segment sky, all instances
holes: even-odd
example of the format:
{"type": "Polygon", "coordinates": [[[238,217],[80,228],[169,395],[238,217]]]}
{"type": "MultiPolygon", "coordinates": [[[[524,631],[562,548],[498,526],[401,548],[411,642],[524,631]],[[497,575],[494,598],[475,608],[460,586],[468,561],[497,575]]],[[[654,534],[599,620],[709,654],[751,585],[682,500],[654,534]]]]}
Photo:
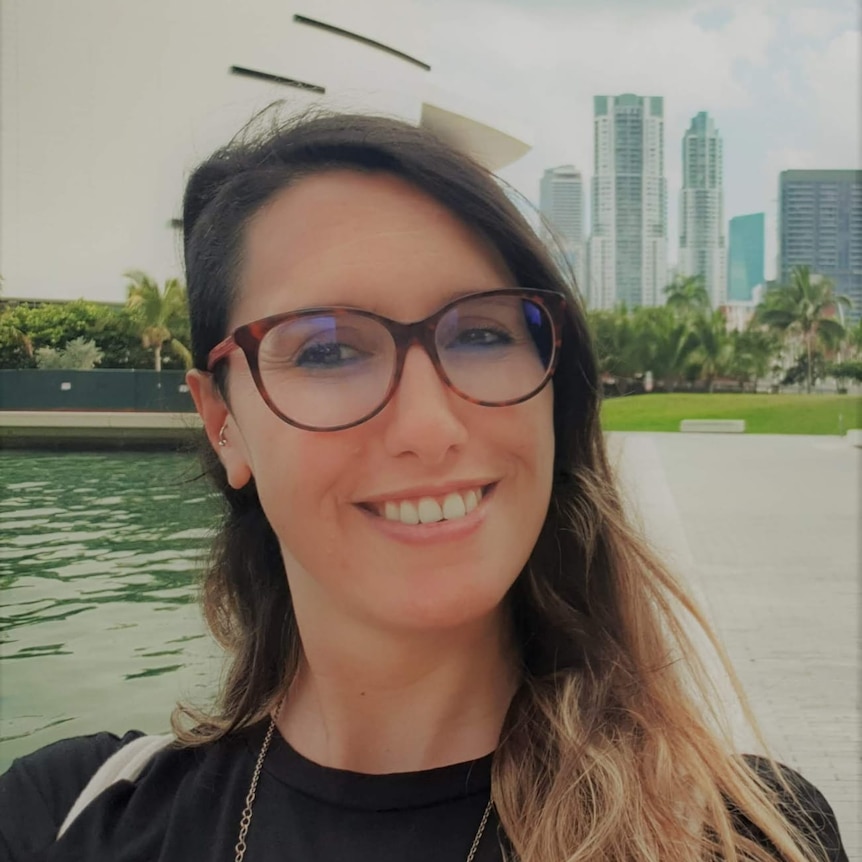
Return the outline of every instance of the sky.
{"type": "Polygon", "coordinates": [[[724,217],[766,211],[766,277],[775,277],[776,213],[779,171],[793,168],[860,169],[860,15],[855,0],[733,0],[727,3],[696,0],[416,0],[437,23],[429,37],[430,63],[441,86],[457,90],[469,82],[471,99],[500,106],[532,136],[533,150],[499,174],[536,205],[542,170],[562,164],[575,164],[588,182],[593,172],[592,96],[631,93],[665,98],[665,174],[668,180],[669,262],[676,263],[682,138],[694,115],[706,110],[714,119],[724,142],[724,217]]]}

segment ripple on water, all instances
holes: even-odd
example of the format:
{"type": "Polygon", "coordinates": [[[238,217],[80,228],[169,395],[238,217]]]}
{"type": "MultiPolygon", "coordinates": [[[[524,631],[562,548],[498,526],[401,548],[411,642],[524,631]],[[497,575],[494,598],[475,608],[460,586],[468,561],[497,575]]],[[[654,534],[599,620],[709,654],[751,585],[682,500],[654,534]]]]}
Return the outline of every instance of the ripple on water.
{"type": "Polygon", "coordinates": [[[132,727],[163,732],[175,701],[191,696],[196,703],[206,703],[217,685],[222,653],[205,630],[196,604],[197,580],[207,545],[220,518],[218,498],[203,481],[191,481],[200,473],[195,457],[161,453],[0,453],[0,472],[6,481],[0,515],[0,581],[4,589],[0,618],[2,637],[4,745],[0,765],[2,771],[12,758],[61,737],[107,729],[120,733],[132,727]]]}
{"type": "MultiPolygon", "coordinates": [[[[60,508],[44,507],[40,508],[28,508],[4,512],[3,516],[4,520],[3,524],[6,525],[8,519],[42,517],[64,513],[64,509],[60,508]]],[[[19,523],[14,526],[20,526],[19,523]]]]}

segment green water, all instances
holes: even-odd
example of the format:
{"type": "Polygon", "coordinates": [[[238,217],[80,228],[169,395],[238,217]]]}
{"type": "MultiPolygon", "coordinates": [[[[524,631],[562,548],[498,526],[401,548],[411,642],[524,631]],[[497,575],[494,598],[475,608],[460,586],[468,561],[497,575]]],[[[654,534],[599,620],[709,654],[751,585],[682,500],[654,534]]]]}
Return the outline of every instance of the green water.
{"type": "Polygon", "coordinates": [[[196,586],[208,538],[216,522],[217,505],[205,481],[198,478],[194,457],[159,453],[81,454],[0,452],[0,772],[16,757],[60,738],[106,730],[122,733],[134,727],[148,732],[167,731],[170,711],[179,698],[206,704],[213,692],[221,667],[219,649],[206,632],[196,601],[196,586]]]}

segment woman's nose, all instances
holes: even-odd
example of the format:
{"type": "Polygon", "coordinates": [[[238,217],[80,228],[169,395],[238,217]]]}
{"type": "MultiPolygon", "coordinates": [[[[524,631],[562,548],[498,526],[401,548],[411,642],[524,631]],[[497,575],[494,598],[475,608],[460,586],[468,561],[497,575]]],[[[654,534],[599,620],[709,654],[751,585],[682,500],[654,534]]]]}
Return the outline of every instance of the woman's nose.
{"type": "Polygon", "coordinates": [[[381,417],[387,422],[384,432],[384,443],[391,456],[413,453],[427,466],[437,466],[443,463],[450,452],[463,446],[468,436],[467,428],[459,415],[459,407],[466,404],[441,378],[426,351],[420,345],[414,345],[408,349],[397,390],[381,417]]]}

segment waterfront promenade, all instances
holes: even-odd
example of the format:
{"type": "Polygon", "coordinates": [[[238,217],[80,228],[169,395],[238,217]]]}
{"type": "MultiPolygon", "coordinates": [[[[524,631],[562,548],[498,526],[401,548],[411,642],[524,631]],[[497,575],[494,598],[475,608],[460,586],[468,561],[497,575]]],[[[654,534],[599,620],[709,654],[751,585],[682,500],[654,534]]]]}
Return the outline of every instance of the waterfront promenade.
{"type": "MultiPolygon", "coordinates": [[[[662,551],[702,605],[723,641],[775,757],[801,772],[821,789],[836,813],[850,860],[862,860],[859,681],[859,491],[861,450],[838,437],[623,433],[609,435],[611,452],[628,497],[652,543],[662,551]]],[[[716,661],[706,658],[727,698],[731,714],[738,715],[716,661]]],[[[737,737],[745,751],[756,748],[740,725],[737,737]]]]}

